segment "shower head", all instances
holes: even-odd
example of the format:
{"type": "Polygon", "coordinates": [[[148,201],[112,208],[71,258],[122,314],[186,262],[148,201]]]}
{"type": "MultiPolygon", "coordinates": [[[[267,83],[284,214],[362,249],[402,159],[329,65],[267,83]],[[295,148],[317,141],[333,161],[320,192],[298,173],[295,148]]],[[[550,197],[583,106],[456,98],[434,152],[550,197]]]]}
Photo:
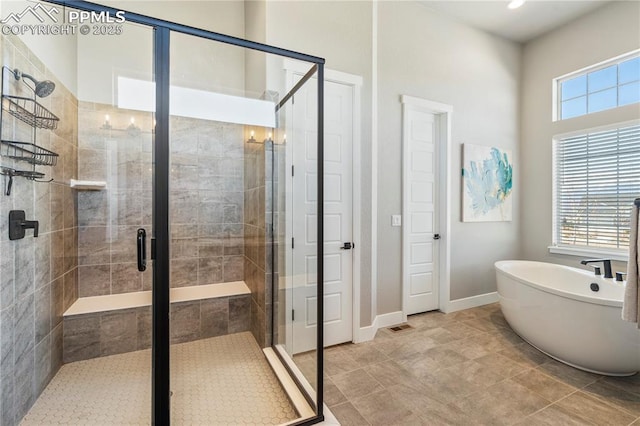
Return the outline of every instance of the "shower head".
{"type": "Polygon", "coordinates": [[[56,84],[51,81],[47,80],[37,83],[36,86],[35,91],[36,95],[42,98],[46,97],[52,94],[55,89],[55,85],[56,84]]]}
{"type": "Polygon", "coordinates": [[[13,72],[16,80],[24,79],[28,79],[33,82],[35,86],[34,89],[35,94],[39,97],[42,98],[49,96],[55,89],[55,84],[51,81],[47,80],[39,81],[30,75],[22,72],[20,70],[16,69],[13,72]]]}

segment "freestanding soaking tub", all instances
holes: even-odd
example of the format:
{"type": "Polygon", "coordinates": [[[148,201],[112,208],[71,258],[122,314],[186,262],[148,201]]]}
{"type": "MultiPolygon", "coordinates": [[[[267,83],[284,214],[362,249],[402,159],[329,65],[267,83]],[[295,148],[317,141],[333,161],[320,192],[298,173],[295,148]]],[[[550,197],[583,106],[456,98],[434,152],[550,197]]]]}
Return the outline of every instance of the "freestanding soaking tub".
{"type": "Polygon", "coordinates": [[[606,375],[619,376],[631,375],[640,370],[640,331],[635,324],[623,321],[621,315],[624,287],[622,283],[596,276],[588,271],[560,265],[528,261],[498,261],[495,265],[500,306],[505,318],[516,333],[539,350],[556,359],[572,366],[588,371],[606,375]]]}

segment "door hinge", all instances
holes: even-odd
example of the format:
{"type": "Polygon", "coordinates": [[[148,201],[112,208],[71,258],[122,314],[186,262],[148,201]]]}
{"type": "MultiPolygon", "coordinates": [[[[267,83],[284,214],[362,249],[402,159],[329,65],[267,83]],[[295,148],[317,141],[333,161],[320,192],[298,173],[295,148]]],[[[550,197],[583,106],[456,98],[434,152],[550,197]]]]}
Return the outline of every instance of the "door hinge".
{"type": "Polygon", "coordinates": [[[294,175],[294,165],[292,165],[291,168],[291,174],[293,178],[294,175]]]}
{"type": "Polygon", "coordinates": [[[294,239],[292,236],[291,243],[291,247],[293,250],[294,246],[294,239]]]}
{"type": "Polygon", "coordinates": [[[150,257],[151,260],[155,260],[156,258],[156,240],[155,238],[151,238],[150,243],[151,254],[150,257]]]}
{"type": "Polygon", "coordinates": [[[291,318],[292,316],[292,321],[295,321],[295,310],[292,309],[292,313],[291,318]]]}

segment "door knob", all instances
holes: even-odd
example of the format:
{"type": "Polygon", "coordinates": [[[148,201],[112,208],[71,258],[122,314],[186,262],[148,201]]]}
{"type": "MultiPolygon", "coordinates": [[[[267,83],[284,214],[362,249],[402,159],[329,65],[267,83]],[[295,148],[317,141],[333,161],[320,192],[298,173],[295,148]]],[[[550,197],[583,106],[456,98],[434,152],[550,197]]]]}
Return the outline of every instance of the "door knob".
{"type": "Polygon", "coordinates": [[[355,244],[354,244],[350,242],[345,242],[341,248],[340,246],[340,249],[345,250],[349,250],[355,247],[355,244]]]}
{"type": "Polygon", "coordinates": [[[440,234],[434,234],[433,239],[435,240],[439,240],[441,238],[440,234]]]}

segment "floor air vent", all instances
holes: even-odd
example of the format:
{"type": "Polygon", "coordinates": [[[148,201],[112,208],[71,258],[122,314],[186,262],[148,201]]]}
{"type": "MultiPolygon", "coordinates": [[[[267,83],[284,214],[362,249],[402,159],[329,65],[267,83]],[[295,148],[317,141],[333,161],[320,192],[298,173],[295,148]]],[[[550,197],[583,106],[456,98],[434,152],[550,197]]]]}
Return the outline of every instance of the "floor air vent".
{"type": "Polygon", "coordinates": [[[407,324],[402,324],[402,325],[391,327],[388,329],[394,332],[397,332],[408,329],[413,328],[411,325],[407,324]]]}

